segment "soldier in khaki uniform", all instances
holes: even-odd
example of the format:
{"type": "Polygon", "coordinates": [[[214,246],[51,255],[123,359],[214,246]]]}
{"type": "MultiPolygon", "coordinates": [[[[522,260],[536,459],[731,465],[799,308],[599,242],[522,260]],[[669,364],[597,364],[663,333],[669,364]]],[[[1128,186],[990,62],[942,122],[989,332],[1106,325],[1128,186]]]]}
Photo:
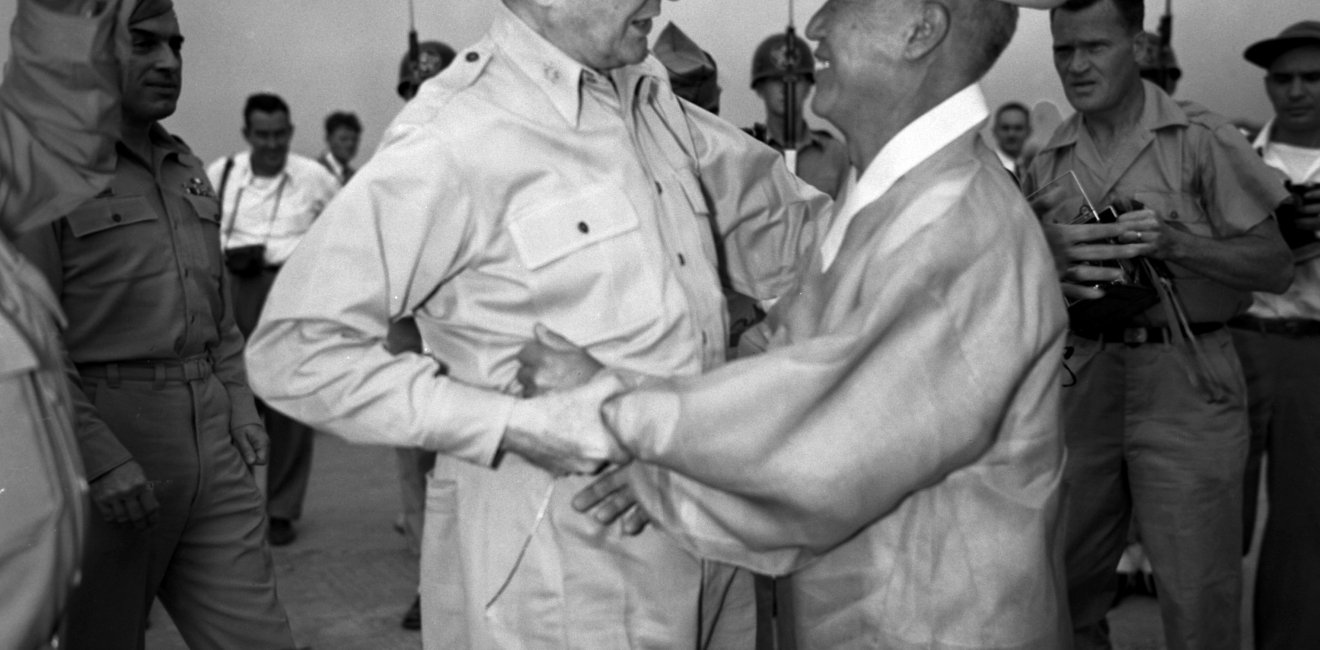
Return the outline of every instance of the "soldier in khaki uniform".
{"type": "MultiPolygon", "coordinates": [[[[1157,86],[1140,78],[1137,58],[1144,9],[1140,0],[1071,0],[1052,14],[1054,64],[1075,114],[1056,131],[1022,178],[1027,194],[1072,171],[1096,207],[1134,202],[1144,205],[1117,218],[1126,230],[1117,239],[1166,266],[1184,312],[1179,318],[1171,298],[1111,326],[1074,317],[1067,344],[1073,352],[1067,363],[1077,380],[1063,391],[1063,416],[1068,453],[1064,476],[1068,501],[1065,531],[1069,598],[1077,648],[1108,647],[1106,616],[1115,588],[1114,572],[1132,516],[1153,568],[1169,648],[1239,648],[1241,497],[1248,438],[1245,385],[1226,322],[1247,308],[1251,291],[1281,292],[1291,280],[1290,257],[1270,213],[1286,195],[1282,185],[1228,121],[1195,104],[1176,102],[1157,86]]],[[[1053,223],[1075,211],[1046,214],[1053,223]]]]}
{"type": "Polygon", "coordinates": [[[753,125],[748,132],[761,141],[786,154],[791,163],[790,168],[801,178],[833,198],[837,198],[845,185],[850,170],[847,152],[843,144],[826,131],[810,129],[804,115],[805,102],[814,84],[815,60],[807,43],[800,38],[795,38],[794,51],[790,53],[784,33],[766,38],[756,49],[752,64],[752,88],[765,104],[766,122],[753,125]],[[789,82],[794,84],[792,113],[796,120],[790,123],[785,96],[789,82]]]}
{"type": "Polygon", "coordinates": [[[245,379],[241,338],[229,309],[218,247],[219,206],[199,159],[157,122],[174,113],[180,88],[182,35],[170,0],[142,0],[129,20],[133,44],[126,66],[117,166],[108,188],[55,223],[25,235],[17,245],[51,284],[69,321],[65,335],[78,441],[86,466],[92,501],[100,514],[90,521],[82,584],[70,600],[68,646],[75,648],[141,648],[147,609],[158,595],[191,648],[286,648],[294,646],[286,615],[276,596],[273,563],[265,538],[263,499],[249,466],[265,463],[268,443],[245,379]]]}

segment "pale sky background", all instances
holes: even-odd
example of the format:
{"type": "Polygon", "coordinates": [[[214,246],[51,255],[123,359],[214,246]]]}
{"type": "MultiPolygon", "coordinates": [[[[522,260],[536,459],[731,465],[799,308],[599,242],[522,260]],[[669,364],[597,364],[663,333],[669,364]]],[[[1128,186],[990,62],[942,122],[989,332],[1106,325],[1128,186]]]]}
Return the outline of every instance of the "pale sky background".
{"type": "MultiPolygon", "coordinates": [[[[242,103],[249,93],[259,90],[277,91],[290,103],[297,130],[293,150],[311,156],[322,150],[322,118],[336,108],[357,112],[366,126],[359,164],[374,150],[382,131],[403,104],[394,92],[399,60],[407,46],[408,0],[175,0],[186,42],[184,49],[184,89],[178,112],[165,123],[207,162],[246,147],[240,136],[242,103]]],[[[1245,47],[1303,18],[1320,19],[1320,4],[1313,0],[1174,0],[1174,46],[1184,73],[1177,97],[1197,101],[1226,116],[1263,122],[1271,113],[1262,88],[1263,73],[1240,58],[1245,47]]],[[[762,108],[749,87],[750,54],[763,37],[785,29],[788,0],[684,0],[665,3],[653,35],[672,20],[715,57],[720,67],[723,116],[741,127],[761,118],[762,108]]],[[[1013,43],[983,83],[992,106],[1014,98],[1030,105],[1048,99],[1069,112],[1050,62],[1050,39],[1046,12],[1024,9],[1013,43]]],[[[491,19],[496,0],[416,0],[418,32],[423,40],[440,39],[459,49],[479,39],[491,19]]],[[[799,34],[824,0],[801,0],[795,4],[799,34]]],[[[1147,29],[1154,29],[1165,3],[1148,0],[1147,29]]],[[[0,0],[0,22],[11,23],[17,0],[0,0]]],[[[0,33],[0,57],[9,57],[8,29],[0,33]]],[[[814,126],[825,122],[812,116],[814,126]]]]}

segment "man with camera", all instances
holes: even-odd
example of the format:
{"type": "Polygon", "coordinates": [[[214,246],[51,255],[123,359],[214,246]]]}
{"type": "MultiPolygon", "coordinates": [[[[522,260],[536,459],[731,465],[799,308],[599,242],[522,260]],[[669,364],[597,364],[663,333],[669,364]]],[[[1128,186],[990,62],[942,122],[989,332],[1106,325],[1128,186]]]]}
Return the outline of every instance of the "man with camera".
{"type": "MultiPolygon", "coordinates": [[[[294,131],[287,102],[271,92],[249,95],[244,108],[243,136],[250,146],[248,151],[215,161],[206,169],[212,185],[218,188],[222,208],[220,240],[231,283],[234,318],[245,339],[251,335],[279,269],[340,186],[334,176],[314,160],[289,152],[294,131]]],[[[309,479],[315,430],[258,402],[270,441],[267,493],[267,511],[270,518],[269,536],[271,543],[278,546],[290,543],[297,537],[292,522],[299,518],[309,479]]]]}
{"type": "MultiPolygon", "coordinates": [[[[1103,235],[1148,257],[1134,266],[1155,269],[1149,284],[1159,303],[1105,324],[1073,313],[1067,363],[1076,380],[1064,392],[1064,423],[1069,454],[1064,477],[1067,497],[1066,556],[1070,605],[1077,648],[1104,647],[1108,644],[1105,616],[1115,591],[1114,569],[1124,545],[1131,513],[1152,563],[1169,647],[1238,648],[1242,480],[1248,439],[1245,386],[1226,322],[1246,308],[1252,291],[1283,291],[1292,279],[1289,256],[1270,212],[1287,196],[1282,185],[1229,122],[1197,105],[1177,103],[1155,85],[1141,80],[1136,57],[1145,9],[1141,0],[1071,0],[1051,13],[1054,62],[1075,115],[1057,130],[1023,177],[1028,194],[1071,171],[1097,209],[1126,204],[1116,223],[1061,227],[1111,229],[1103,235]]],[[[1067,268],[1065,279],[1078,279],[1076,267],[1067,268]]],[[[1087,247],[1074,246],[1062,258],[1087,247]]]]}
{"type": "Polygon", "coordinates": [[[51,286],[69,323],[64,335],[77,435],[97,516],[89,522],[81,584],[69,601],[68,646],[76,648],[141,648],[148,608],[158,595],[190,647],[275,648],[293,646],[287,618],[277,598],[271,555],[263,537],[262,498],[250,467],[265,462],[267,439],[245,380],[241,338],[231,314],[217,241],[220,210],[199,158],[158,123],[175,111],[181,86],[181,36],[171,0],[141,0],[128,20],[132,44],[125,66],[117,162],[108,187],[49,226],[32,231],[16,243],[51,286]]]}
{"type": "Polygon", "coordinates": [[[1252,436],[1245,495],[1245,547],[1250,545],[1261,453],[1268,449],[1268,518],[1261,543],[1256,586],[1255,629],[1257,649],[1320,647],[1320,554],[1315,543],[1320,537],[1320,486],[1315,469],[1320,463],[1320,406],[1313,393],[1320,380],[1320,45],[1320,21],[1304,21],[1288,27],[1276,37],[1260,41],[1246,50],[1244,58],[1268,71],[1263,84],[1276,114],[1254,143],[1265,163],[1283,174],[1293,198],[1278,210],[1279,225],[1294,252],[1294,284],[1280,295],[1256,293],[1249,311],[1230,323],[1247,379],[1252,436]]]}

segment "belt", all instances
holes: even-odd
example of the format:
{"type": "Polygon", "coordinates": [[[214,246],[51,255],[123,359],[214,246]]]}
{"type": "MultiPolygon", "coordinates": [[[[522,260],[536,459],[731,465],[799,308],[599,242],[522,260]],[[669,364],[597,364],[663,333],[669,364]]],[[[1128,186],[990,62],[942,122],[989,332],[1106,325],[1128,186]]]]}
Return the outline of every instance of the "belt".
{"type": "MultiPolygon", "coordinates": [[[[1153,327],[1133,326],[1131,327],[1114,327],[1098,331],[1074,330],[1074,334],[1085,339],[1117,343],[1123,343],[1131,347],[1135,347],[1147,343],[1163,343],[1173,340],[1168,327],[1153,327]]],[[[1209,323],[1194,323],[1190,325],[1191,334],[1198,336],[1217,331],[1225,327],[1224,323],[1213,322],[1209,323]]]]}
{"type": "Polygon", "coordinates": [[[1262,333],[1300,337],[1320,336],[1320,321],[1307,319],[1293,318],[1265,319],[1247,315],[1241,315],[1229,321],[1229,326],[1239,329],[1254,331],[1262,333]]]}
{"type": "Polygon", "coordinates": [[[181,360],[154,360],[77,364],[77,369],[81,377],[105,379],[115,386],[120,381],[150,381],[158,383],[177,382],[184,382],[202,379],[210,376],[213,365],[209,355],[200,355],[181,360]]]}

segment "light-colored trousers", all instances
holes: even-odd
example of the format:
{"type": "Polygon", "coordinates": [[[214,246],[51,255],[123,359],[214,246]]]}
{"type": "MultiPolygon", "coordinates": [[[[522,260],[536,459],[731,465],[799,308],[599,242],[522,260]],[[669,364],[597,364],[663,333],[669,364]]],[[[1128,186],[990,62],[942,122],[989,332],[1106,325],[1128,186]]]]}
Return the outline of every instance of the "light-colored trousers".
{"type": "Polygon", "coordinates": [[[1076,385],[1064,389],[1064,423],[1068,455],[1065,468],[1066,556],[1070,605],[1077,649],[1109,646],[1105,617],[1115,592],[1114,568],[1126,543],[1129,517],[1133,517],[1153,567],[1168,649],[1239,649],[1240,643],[1242,484],[1248,441],[1246,394],[1242,371],[1227,329],[1199,337],[1208,362],[1229,380],[1227,399],[1215,404],[1191,384],[1177,348],[1168,344],[1147,344],[1136,347],[1069,336],[1073,354],[1066,363],[1076,376],[1076,385]]]}

